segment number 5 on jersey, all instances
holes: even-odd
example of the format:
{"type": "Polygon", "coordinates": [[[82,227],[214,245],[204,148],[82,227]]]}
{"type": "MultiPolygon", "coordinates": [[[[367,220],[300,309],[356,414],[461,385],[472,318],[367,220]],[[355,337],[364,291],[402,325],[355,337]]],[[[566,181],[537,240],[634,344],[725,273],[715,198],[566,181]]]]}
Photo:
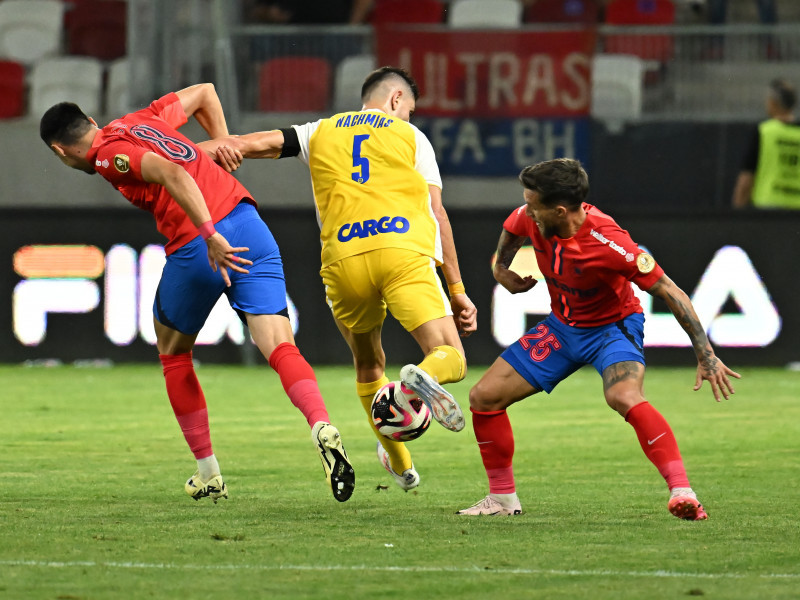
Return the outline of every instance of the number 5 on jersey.
{"type": "Polygon", "coordinates": [[[353,155],[353,167],[357,168],[360,170],[352,173],[351,176],[352,180],[358,183],[363,184],[367,182],[370,176],[369,165],[369,160],[361,155],[362,147],[363,142],[370,138],[369,134],[354,135],[352,157],[353,155]]]}

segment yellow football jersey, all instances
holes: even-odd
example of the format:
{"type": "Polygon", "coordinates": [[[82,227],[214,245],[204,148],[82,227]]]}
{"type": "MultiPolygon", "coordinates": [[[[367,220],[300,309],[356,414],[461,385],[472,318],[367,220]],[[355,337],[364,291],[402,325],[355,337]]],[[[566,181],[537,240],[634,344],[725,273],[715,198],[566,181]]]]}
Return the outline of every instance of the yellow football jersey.
{"type": "Polygon", "coordinates": [[[441,263],[442,257],[439,227],[431,208],[429,185],[442,186],[433,148],[429,141],[420,130],[408,122],[394,118],[379,110],[372,109],[338,114],[326,119],[294,127],[297,132],[300,145],[300,158],[309,166],[322,243],[322,267],[349,256],[380,248],[402,248],[416,251],[441,263]]]}

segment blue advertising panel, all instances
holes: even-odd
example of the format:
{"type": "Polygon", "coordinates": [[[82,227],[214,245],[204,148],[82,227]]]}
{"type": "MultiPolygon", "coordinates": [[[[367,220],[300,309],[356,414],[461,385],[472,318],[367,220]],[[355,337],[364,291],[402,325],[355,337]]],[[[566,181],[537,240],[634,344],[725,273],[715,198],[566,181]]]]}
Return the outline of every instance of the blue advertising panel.
{"type": "Polygon", "coordinates": [[[590,120],[586,117],[564,118],[539,118],[488,119],[439,117],[415,117],[413,122],[427,135],[435,149],[441,175],[486,176],[516,176],[524,166],[559,157],[567,157],[579,159],[586,169],[591,169],[590,120]]]}

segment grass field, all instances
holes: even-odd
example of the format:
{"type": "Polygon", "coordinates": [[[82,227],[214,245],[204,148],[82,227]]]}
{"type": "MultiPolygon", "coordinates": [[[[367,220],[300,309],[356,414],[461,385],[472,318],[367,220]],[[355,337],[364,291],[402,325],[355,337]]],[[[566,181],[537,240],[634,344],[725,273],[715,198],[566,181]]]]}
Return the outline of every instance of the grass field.
{"type": "MultiPolygon", "coordinates": [[[[376,460],[374,440],[353,392],[353,376],[350,368],[317,368],[332,418],[341,431],[357,473],[357,489],[349,502],[337,503],[328,490],[304,420],[285,398],[276,375],[267,368],[203,366],[197,371],[208,397],[214,443],[232,496],[227,502],[191,501],[181,488],[195,466],[167,403],[158,364],[101,369],[0,367],[3,394],[0,510],[0,599],[186,598],[503,598],[657,599],[696,596],[718,599],[800,598],[800,493],[797,488],[800,429],[800,372],[745,368],[734,400],[716,404],[708,389],[693,394],[694,370],[650,368],[646,382],[647,397],[672,423],[694,486],[710,515],[708,522],[681,522],[666,511],[666,485],[640,450],[632,429],[604,405],[599,376],[585,369],[562,384],[551,396],[539,395],[509,409],[516,440],[515,474],[525,514],[506,518],[465,518],[452,514],[485,496],[488,487],[471,427],[456,435],[437,425],[410,446],[423,482],[416,492],[403,493],[376,460]]],[[[466,407],[467,390],[483,370],[475,366],[465,381],[449,387],[466,407]]]]}

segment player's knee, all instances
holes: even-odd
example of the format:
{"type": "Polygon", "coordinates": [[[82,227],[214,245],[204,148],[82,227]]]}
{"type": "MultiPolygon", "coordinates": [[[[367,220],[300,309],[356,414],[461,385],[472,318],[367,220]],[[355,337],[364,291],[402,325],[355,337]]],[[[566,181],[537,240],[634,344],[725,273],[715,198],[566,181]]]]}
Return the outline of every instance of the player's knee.
{"type": "Polygon", "coordinates": [[[634,406],[644,401],[643,397],[638,391],[632,390],[617,390],[613,389],[605,391],[605,398],[609,407],[623,416],[634,406]]]}
{"type": "Polygon", "coordinates": [[[469,396],[470,407],[473,411],[484,412],[488,412],[505,409],[505,402],[503,398],[497,395],[495,390],[480,381],[470,389],[469,396]]]}

